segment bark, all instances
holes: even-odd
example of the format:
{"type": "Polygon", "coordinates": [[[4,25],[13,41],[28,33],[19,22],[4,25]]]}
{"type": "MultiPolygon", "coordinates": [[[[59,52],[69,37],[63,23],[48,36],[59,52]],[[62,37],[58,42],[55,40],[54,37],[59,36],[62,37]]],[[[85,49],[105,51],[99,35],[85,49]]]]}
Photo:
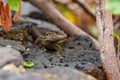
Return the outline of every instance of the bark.
{"type": "Polygon", "coordinates": [[[108,13],[105,9],[105,5],[107,1],[108,0],[96,0],[96,15],[97,25],[98,33],[99,37],[98,35],[99,40],[100,50],[100,54],[103,66],[103,68],[107,78],[107,80],[120,80],[120,75],[117,63],[115,51],[114,47],[113,32],[113,26],[112,15],[108,13]]]}
{"type": "Polygon", "coordinates": [[[60,12],[55,9],[49,2],[48,0],[25,0],[23,1],[28,1],[29,2],[36,7],[42,11],[48,18],[48,19],[52,21],[60,28],[66,33],[72,36],[76,36],[85,35],[90,37],[94,42],[95,44],[97,50],[98,48],[98,42],[92,37],[88,34],[83,31],[76,26],[70,22],[63,16],[62,17],[62,13],[61,15],[60,12]]]}

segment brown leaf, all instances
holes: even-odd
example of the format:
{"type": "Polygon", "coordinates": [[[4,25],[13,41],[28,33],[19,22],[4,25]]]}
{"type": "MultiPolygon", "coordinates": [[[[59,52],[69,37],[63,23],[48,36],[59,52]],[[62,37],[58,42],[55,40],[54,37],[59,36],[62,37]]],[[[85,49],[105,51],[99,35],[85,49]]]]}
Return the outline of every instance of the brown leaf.
{"type": "Polygon", "coordinates": [[[8,4],[5,4],[4,9],[4,24],[3,22],[4,26],[5,31],[6,30],[10,30],[12,25],[12,22],[10,10],[8,4]]]}
{"type": "Polygon", "coordinates": [[[4,14],[4,6],[2,1],[0,1],[0,26],[3,26],[3,22],[4,14]]]}
{"type": "Polygon", "coordinates": [[[0,26],[1,26],[6,30],[10,30],[11,26],[12,26],[12,22],[10,10],[8,4],[3,5],[5,4],[0,0],[0,26]]]}

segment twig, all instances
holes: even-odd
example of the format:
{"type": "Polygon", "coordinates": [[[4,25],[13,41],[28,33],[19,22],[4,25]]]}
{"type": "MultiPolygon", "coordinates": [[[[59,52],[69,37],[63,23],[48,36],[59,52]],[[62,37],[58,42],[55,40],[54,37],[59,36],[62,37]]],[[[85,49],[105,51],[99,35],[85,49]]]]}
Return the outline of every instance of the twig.
{"type": "Polygon", "coordinates": [[[105,6],[107,2],[107,0],[96,0],[96,15],[97,25],[98,33],[99,37],[98,35],[99,40],[100,50],[100,54],[103,66],[103,68],[107,78],[107,80],[120,80],[120,75],[117,63],[115,51],[114,47],[113,32],[113,26],[112,15],[108,13],[105,9],[105,6]]]}
{"type": "Polygon", "coordinates": [[[120,71],[120,40],[118,40],[117,51],[116,50],[117,54],[117,59],[119,71],[120,71]]]}
{"type": "Polygon", "coordinates": [[[83,10],[87,13],[95,20],[96,20],[96,18],[94,14],[89,8],[88,6],[83,3],[79,0],[72,0],[72,1],[77,3],[80,7],[82,7],[83,10]]]}
{"type": "Polygon", "coordinates": [[[115,25],[120,21],[120,17],[116,16],[115,17],[113,20],[113,25],[115,25]]]}
{"type": "Polygon", "coordinates": [[[29,2],[30,2],[30,3],[42,11],[48,18],[48,19],[52,21],[60,28],[66,33],[72,36],[76,36],[85,35],[90,37],[94,42],[97,49],[98,49],[98,42],[92,37],[88,34],[83,31],[76,26],[70,22],[61,14],[60,13],[60,12],[53,7],[48,1],[49,0],[24,0],[29,2]]]}
{"type": "Polygon", "coordinates": [[[114,20],[113,21],[114,29],[115,31],[119,31],[120,23],[120,17],[119,16],[115,16],[114,20]]]}

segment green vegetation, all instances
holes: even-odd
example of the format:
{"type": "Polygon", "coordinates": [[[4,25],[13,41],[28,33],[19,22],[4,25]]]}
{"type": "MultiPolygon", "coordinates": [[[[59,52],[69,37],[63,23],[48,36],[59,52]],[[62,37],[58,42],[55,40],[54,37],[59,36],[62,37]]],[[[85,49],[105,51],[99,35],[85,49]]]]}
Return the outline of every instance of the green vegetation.
{"type": "Polygon", "coordinates": [[[20,1],[21,0],[8,0],[8,4],[11,10],[15,11],[19,11],[20,3],[19,5],[20,1]]]}
{"type": "Polygon", "coordinates": [[[23,66],[26,68],[30,68],[34,66],[34,63],[30,61],[27,62],[26,60],[24,63],[23,61],[23,66]]]}
{"type": "Polygon", "coordinates": [[[109,0],[106,6],[106,9],[111,13],[115,15],[119,15],[120,17],[120,6],[119,8],[120,4],[120,0],[109,0]]]}

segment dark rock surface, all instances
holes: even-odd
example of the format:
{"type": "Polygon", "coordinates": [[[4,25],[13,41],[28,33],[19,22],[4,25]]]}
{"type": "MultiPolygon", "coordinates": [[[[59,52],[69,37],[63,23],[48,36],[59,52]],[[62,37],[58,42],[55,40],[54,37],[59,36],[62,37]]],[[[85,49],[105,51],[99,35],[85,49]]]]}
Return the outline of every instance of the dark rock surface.
{"type": "Polygon", "coordinates": [[[71,37],[67,38],[69,39],[68,43],[66,43],[64,47],[69,49],[76,50],[74,49],[79,50],[91,50],[96,51],[95,46],[95,45],[92,40],[92,38],[91,40],[88,36],[82,35],[81,36],[75,37],[71,37]]]}
{"type": "Polygon", "coordinates": [[[8,46],[9,46],[20,51],[25,51],[25,47],[22,45],[21,45],[15,41],[11,40],[0,40],[0,45],[5,47],[8,46]]]}
{"type": "Polygon", "coordinates": [[[68,67],[70,67],[78,69],[83,71],[88,69],[89,68],[93,67],[96,68],[96,67],[101,68],[100,58],[99,57],[99,53],[95,51],[89,50],[74,51],[70,51],[62,52],[64,53],[60,55],[56,55],[54,51],[53,54],[49,53],[46,53],[45,50],[39,50],[31,48],[31,50],[27,52],[23,53],[24,57],[25,60],[28,61],[33,61],[35,65],[33,68],[30,69],[33,69],[38,70],[44,68],[51,68],[55,66],[68,67]]]}
{"type": "MultiPolygon", "coordinates": [[[[98,77],[102,77],[100,72],[100,75],[99,73],[99,69],[101,73],[101,67],[102,67],[100,58],[98,50],[97,52],[95,48],[93,41],[88,37],[83,35],[82,36],[76,37],[69,37],[69,41],[62,47],[62,53],[61,55],[57,55],[55,51],[51,51],[37,45],[35,45],[31,42],[23,46],[15,42],[10,40],[0,41],[0,45],[5,46],[11,45],[10,46],[15,49],[7,48],[0,48],[0,67],[5,65],[9,63],[12,63],[17,65],[21,63],[23,60],[22,58],[27,61],[33,61],[34,65],[34,67],[30,68],[28,68],[26,73],[22,74],[18,74],[2,71],[0,69],[0,80],[96,80],[96,79],[93,78],[87,75],[80,71],[83,71],[89,74],[93,73],[91,74],[96,77],[98,73],[100,76],[98,77]],[[23,54],[21,55],[19,51],[22,51],[23,54]],[[39,71],[37,72],[30,72],[32,71],[39,71]],[[76,69],[78,70],[73,70],[76,69]]],[[[64,33],[64,32],[60,30],[57,26],[48,22],[46,22],[47,20],[42,13],[28,3],[26,1],[25,5],[23,1],[22,8],[22,12],[21,12],[24,17],[29,15],[30,18],[23,18],[23,21],[13,24],[12,30],[13,29],[20,29],[21,27],[25,27],[30,29],[30,27],[34,25],[35,26],[43,31],[43,28],[48,30],[52,30],[64,33]],[[32,12],[36,11],[37,11],[37,13],[31,14],[28,13],[32,12]],[[36,17],[37,19],[37,20],[35,19],[36,17]]],[[[97,77],[97,80],[102,80],[104,80],[105,79],[101,79],[97,77]]],[[[28,32],[31,33],[31,30],[28,32]]],[[[2,1],[6,1],[8,0],[4,0],[2,1]]],[[[0,29],[1,31],[1,27],[0,29]]]]}
{"type": "MultiPolygon", "coordinates": [[[[62,67],[76,69],[80,71],[85,71],[85,72],[92,68],[93,70],[96,69],[101,69],[102,67],[99,52],[96,50],[93,42],[89,37],[82,35],[83,36],[75,37],[68,37],[68,40],[62,48],[62,54],[58,55],[57,56],[56,51],[51,51],[43,47],[39,47],[39,45],[34,45],[31,41],[29,45],[26,41],[27,44],[23,45],[25,46],[25,50],[22,55],[25,61],[31,61],[35,64],[34,65],[32,68],[28,68],[27,71],[37,71],[41,70],[50,69],[57,67],[64,68],[62,67]]],[[[41,21],[40,23],[39,20],[37,25],[36,26],[36,22],[34,23],[35,25],[33,25],[38,27],[36,28],[42,29],[39,31],[44,31],[43,28],[44,26],[49,27],[49,28],[48,29],[44,28],[45,29],[49,31],[49,29],[53,30],[63,32],[59,30],[61,29],[55,28],[54,27],[56,26],[52,26],[54,25],[41,21]]],[[[32,22],[24,22],[26,21],[20,22],[18,23],[13,26],[13,29],[20,29],[22,27],[29,29],[33,24],[31,23],[35,21],[33,20],[32,22]]],[[[31,30],[28,30],[28,31],[31,36],[31,30]]],[[[23,74],[21,77],[23,76],[24,78],[23,74]]],[[[19,78],[21,79],[20,76],[19,78]]],[[[66,80],[68,79],[63,79],[66,80]]],[[[32,80],[32,78],[30,79],[32,80]]]]}

